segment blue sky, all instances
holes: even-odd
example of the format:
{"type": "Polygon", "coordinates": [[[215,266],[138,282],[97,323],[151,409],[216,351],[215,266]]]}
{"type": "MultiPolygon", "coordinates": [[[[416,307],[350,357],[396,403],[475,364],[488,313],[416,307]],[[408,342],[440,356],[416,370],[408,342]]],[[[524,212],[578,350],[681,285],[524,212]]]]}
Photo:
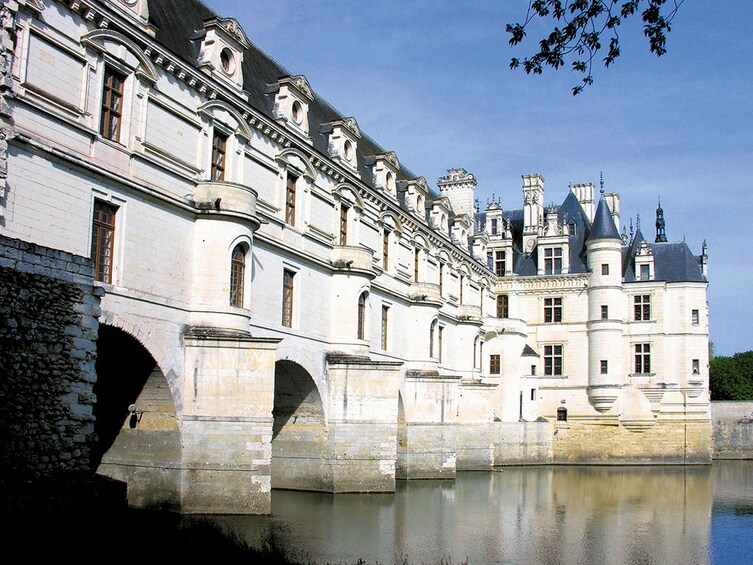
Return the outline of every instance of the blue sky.
{"type": "Polygon", "coordinates": [[[642,232],[652,241],[657,200],[661,198],[669,241],[685,240],[697,255],[705,238],[709,248],[710,337],[719,356],[753,349],[753,265],[747,265],[753,254],[753,68],[751,31],[753,4],[750,0],[686,0],[678,13],[667,41],[667,54],[660,58],[650,54],[639,21],[621,26],[622,55],[612,67],[594,66],[594,84],[574,98],[570,90],[580,77],[566,69],[533,76],[509,69],[510,57],[530,55],[539,36],[533,28],[522,46],[510,48],[504,24],[525,18],[526,0],[432,1],[204,0],[216,13],[239,20],[250,39],[292,73],[305,75],[314,90],[346,116],[354,116],[363,130],[386,150],[394,150],[403,164],[432,184],[450,168],[463,167],[478,179],[477,197],[483,206],[493,193],[505,209],[522,207],[521,175],[539,173],[545,177],[545,203],[561,203],[570,183],[597,182],[602,171],[607,192],[620,192],[623,225],[640,213],[642,232]]]}

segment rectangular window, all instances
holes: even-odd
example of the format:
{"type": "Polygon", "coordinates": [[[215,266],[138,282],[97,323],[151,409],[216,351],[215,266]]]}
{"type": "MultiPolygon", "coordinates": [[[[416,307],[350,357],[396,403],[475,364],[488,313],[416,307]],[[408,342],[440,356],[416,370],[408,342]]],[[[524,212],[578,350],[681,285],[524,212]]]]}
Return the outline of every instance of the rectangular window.
{"type": "Polygon", "coordinates": [[[634,317],[635,321],[651,321],[651,310],[650,295],[636,295],[634,298],[634,317]]]}
{"type": "Polygon", "coordinates": [[[94,262],[94,272],[95,280],[107,283],[112,283],[112,276],[114,241],[115,219],[117,208],[101,201],[95,200],[92,225],[91,257],[94,262]]]}
{"type": "Polygon", "coordinates": [[[537,374],[537,367],[534,363],[534,365],[531,365],[530,370],[531,368],[531,372],[530,374],[534,376],[537,374]]]}
{"type": "Polygon", "coordinates": [[[495,274],[498,276],[504,276],[506,271],[506,253],[503,251],[497,251],[495,254],[495,274]]]}
{"type": "Polygon", "coordinates": [[[509,318],[509,295],[497,295],[497,318],[509,318]]]}
{"type": "Polygon", "coordinates": [[[496,219],[492,219],[491,222],[491,235],[497,235],[498,229],[498,220],[496,219]]]}
{"type": "Polygon", "coordinates": [[[650,344],[646,343],[635,344],[635,364],[634,369],[636,374],[649,374],[651,371],[650,348],[650,344]]]}
{"type": "Polygon", "coordinates": [[[692,373],[695,375],[700,374],[700,363],[699,359],[693,359],[692,362],[692,373]]]}
{"type": "Polygon", "coordinates": [[[600,374],[608,374],[608,360],[601,360],[600,363],[600,374]]]}
{"type": "Polygon", "coordinates": [[[225,181],[226,157],[226,149],[228,136],[215,129],[213,137],[211,171],[211,181],[225,181]]]}
{"type": "Polygon", "coordinates": [[[419,273],[420,255],[420,251],[419,249],[415,249],[414,254],[414,282],[419,282],[419,273]]]}
{"type": "Polygon", "coordinates": [[[491,251],[487,252],[487,268],[491,271],[493,271],[493,254],[491,251]]]}
{"type": "Polygon", "coordinates": [[[341,203],[340,210],[340,226],[339,241],[341,246],[347,245],[348,231],[348,213],[349,207],[341,203]]]}
{"type": "Polygon", "coordinates": [[[601,274],[604,275],[609,275],[609,264],[602,264],[601,267],[601,274]]]}
{"type": "Polygon", "coordinates": [[[544,374],[548,376],[562,376],[563,346],[561,345],[544,345],[544,355],[545,369],[544,374]]]}
{"type": "Polygon", "coordinates": [[[500,354],[494,354],[490,356],[490,368],[489,370],[490,374],[500,374],[500,354]]]}
{"type": "Polygon", "coordinates": [[[694,308],[691,312],[691,319],[692,325],[699,325],[699,310],[695,309],[694,308]]]}
{"type": "Polygon", "coordinates": [[[389,261],[390,239],[390,233],[388,230],[384,230],[383,237],[383,269],[388,271],[389,267],[389,261]]]}
{"type": "Polygon", "coordinates": [[[562,319],[562,298],[559,297],[555,298],[544,298],[544,315],[545,323],[561,323],[562,319]]]}
{"type": "Polygon", "coordinates": [[[292,327],[293,323],[293,311],[294,289],[294,272],[285,269],[283,273],[282,315],[282,325],[288,327],[292,327]]]}
{"type": "Polygon", "coordinates": [[[530,396],[530,400],[535,401],[536,399],[536,389],[531,389],[530,396]]]}
{"type": "Polygon", "coordinates": [[[386,351],[388,347],[388,323],[389,307],[385,305],[382,306],[381,325],[381,347],[383,351],[386,351]]]}
{"type": "Polygon", "coordinates": [[[101,113],[100,134],[106,138],[115,141],[119,141],[122,118],[123,97],[125,76],[121,74],[109,67],[105,65],[101,113]]]}
{"type": "Polygon", "coordinates": [[[650,280],[650,265],[646,264],[642,264],[644,265],[640,265],[640,279],[638,280],[646,281],[650,280]]]}
{"type": "Polygon", "coordinates": [[[608,305],[601,305],[601,319],[608,319],[608,305]]]}
{"type": "Polygon", "coordinates": [[[296,195],[296,188],[298,177],[288,171],[287,177],[285,207],[285,222],[293,226],[295,223],[296,195]]]}
{"type": "Polygon", "coordinates": [[[544,252],[545,262],[544,260],[545,274],[547,275],[558,274],[562,274],[562,248],[559,247],[555,248],[545,248],[544,252]]]}

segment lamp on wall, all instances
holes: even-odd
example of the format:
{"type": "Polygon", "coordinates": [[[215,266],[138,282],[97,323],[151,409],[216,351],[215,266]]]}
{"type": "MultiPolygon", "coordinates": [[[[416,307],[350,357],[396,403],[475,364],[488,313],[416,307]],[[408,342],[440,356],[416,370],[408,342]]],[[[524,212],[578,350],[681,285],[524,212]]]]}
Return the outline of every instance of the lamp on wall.
{"type": "Polygon", "coordinates": [[[137,412],[135,404],[130,404],[128,408],[130,414],[129,417],[129,426],[131,429],[135,429],[137,425],[140,421],[142,416],[143,416],[143,412],[137,412]]]}

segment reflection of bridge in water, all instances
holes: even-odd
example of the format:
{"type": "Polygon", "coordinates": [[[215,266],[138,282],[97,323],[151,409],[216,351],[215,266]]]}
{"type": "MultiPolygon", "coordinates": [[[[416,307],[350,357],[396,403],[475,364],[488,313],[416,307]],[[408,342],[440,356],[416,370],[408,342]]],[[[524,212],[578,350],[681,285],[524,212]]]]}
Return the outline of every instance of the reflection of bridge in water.
{"type": "Polygon", "coordinates": [[[213,521],[253,542],[265,529],[275,524],[284,546],[298,548],[317,562],[355,562],[358,558],[385,564],[406,555],[411,563],[435,563],[446,557],[453,563],[608,564],[669,563],[697,564],[745,562],[733,560],[736,554],[744,560],[747,551],[753,551],[753,542],[744,528],[712,532],[715,508],[721,503],[747,509],[748,516],[739,515],[738,526],[753,523],[753,461],[724,461],[701,467],[656,466],[642,467],[594,467],[540,466],[511,468],[489,473],[459,473],[455,482],[427,481],[400,482],[395,497],[273,491],[271,518],[217,517],[213,521]],[[732,554],[731,560],[712,560],[712,555],[732,554]],[[737,539],[742,530],[748,539],[737,539]]]}

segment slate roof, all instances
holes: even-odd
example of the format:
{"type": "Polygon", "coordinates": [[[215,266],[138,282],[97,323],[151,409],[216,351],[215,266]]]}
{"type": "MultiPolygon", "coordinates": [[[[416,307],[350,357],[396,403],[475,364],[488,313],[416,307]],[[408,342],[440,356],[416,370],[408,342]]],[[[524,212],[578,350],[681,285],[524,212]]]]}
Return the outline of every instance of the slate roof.
{"type": "MultiPolygon", "coordinates": [[[[190,39],[204,29],[204,20],[227,17],[216,13],[199,0],[149,0],[150,22],[157,27],[156,40],[190,65],[195,65],[199,54],[200,41],[190,39]]],[[[276,85],[279,78],[303,73],[293,73],[278,63],[251,41],[251,47],[244,53],[242,70],[244,79],[244,89],[248,94],[248,100],[251,106],[273,120],[274,93],[268,93],[270,85],[276,85]]],[[[320,132],[321,125],[348,117],[339,112],[314,92],[314,99],[309,104],[309,133],[315,149],[324,155],[328,155],[328,138],[320,132]]],[[[365,162],[368,157],[387,152],[361,130],[362,137],[358,142],[358,169],[362,176],[362,180],[368,184],[372,173],[365,162]]],[[[401,164],[398,180],[414,179],[416,175],[401,164]]],[[[436,192],[432,191],[431,196],[437,196],[436,192]]]]}
{"type": "MultiPolygon", "coordinates": [[[[588,273],[585,242],[596,237],[622,239],[617,230],[606,202],[601,200],[592,225],[574,194],[569,191],[567,196],[561,205],[556,208],[560,225],[570,225],[569,247],[570,251],[570,273],[588,273]]],[[[647,243],[653,254],[654,260],[654,280],[669,282],[707,282],[700,265],[700,258],[692,254],[686,242],[669,243],[647,243]]],[[[538,247],[530,254],[522,253],[523,209],[516,209],[503,212],[504,217],[510,220],[513,232],[514,272],[520,276],[533,276],[537,275],[538,255],[538,247]]],[[[634,267],[635,257],[645,239],[639,228],[630,242],[622,247],[623,261],[623,281],[628,282],[637,282],[634,267]]]]}

